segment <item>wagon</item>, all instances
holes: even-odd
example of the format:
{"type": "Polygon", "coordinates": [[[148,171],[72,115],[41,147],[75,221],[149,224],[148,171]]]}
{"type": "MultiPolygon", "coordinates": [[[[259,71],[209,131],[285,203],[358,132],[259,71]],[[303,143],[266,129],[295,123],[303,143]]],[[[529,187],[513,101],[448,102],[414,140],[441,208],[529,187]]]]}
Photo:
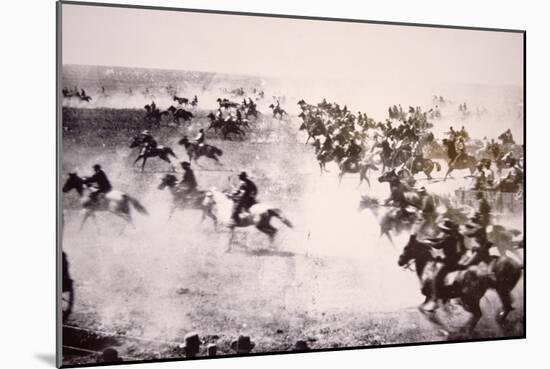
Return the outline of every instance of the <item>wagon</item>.
{"type": "Polygon", "coordinates": [[[503,213],[517,213],[523,211],[524,204],[523,191],[516,192],[516,193],[492,191],[480,191],[459,189],[454,192],[459,203],[470,206],[475,207],[477,200],[477,193],[483,193],[484,197],[488,202],[494,212],[503,213]]]}

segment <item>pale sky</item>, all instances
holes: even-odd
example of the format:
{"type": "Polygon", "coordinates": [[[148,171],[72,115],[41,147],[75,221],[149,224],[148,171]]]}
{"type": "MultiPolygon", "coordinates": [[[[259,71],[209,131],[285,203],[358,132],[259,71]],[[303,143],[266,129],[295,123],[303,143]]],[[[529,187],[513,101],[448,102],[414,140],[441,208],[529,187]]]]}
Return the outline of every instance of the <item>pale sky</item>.
{"type": "Polygon", "coordinates": [[[63,63],[207,71],[266,76],[314,78],[318,80],[349,79],[378,82],[407,83],[458,83],[523,85],[523,37],[522,33],[461,30],[437,28],[383,25],[227,15],[73,5],[64,4],[63,9],[63,63]]]}

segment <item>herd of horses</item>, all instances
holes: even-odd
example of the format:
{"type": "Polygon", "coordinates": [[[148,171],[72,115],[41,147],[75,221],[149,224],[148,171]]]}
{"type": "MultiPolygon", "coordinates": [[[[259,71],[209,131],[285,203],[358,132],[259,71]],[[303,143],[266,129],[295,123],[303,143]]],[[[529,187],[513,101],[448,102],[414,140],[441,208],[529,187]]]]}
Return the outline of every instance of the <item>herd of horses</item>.
{"type": "MultiPolygon", "coordinates": [[[[280,207],[259,203],[252,205],[246,215],[237,222],[232,219],[233,197],[231,191],[220,191],[215,188],[197,190],[191,195],[180,188],[173,161],[178,159],[176,153],[168,146],[158,146],[142,152],[133,163],[137,164],[141,160],[141,171],[149,158],[157,158],[168,163],[172,172],[163,175],[157,187],[158,191],[168,189],[172,196],[172,202],[168,215],[170,219],[176,210],[195,209],[201,212],[201,220],[210,219],[216,231],[221,226],[230,231],[226,251],[231,251],[234,243],[236,228],[253,226],[268,237],[270,244],[274,242],[278,230],[271,223],[275,218],[291,229],[293,224],[280,207]]],[[[442,305],[448,304],[451,299],[457,299],[472,316],[463,328],[468,334],[472,334],[481,316],[480,300],[488,289],[496,291],[502,303],[502,310],[497,314],[496,321],[503,326],[509,313],[513,310],[511,292],[521,278],[522,266],[512,258],[503,255],[492,257],[491,262],[474,265],[459,271],[451,284],[446,286],[440,297],[442,305]]],[[[395,213],[403,210],[379,202],[367,195],[360,200],[359,209],[367,208],[380,218],[381,233],[393,243],[391,232],[398,233],[408,231],[412,233],[397,262],[401,266],[414,265],[416,273],[421,283],[421,292],[428,298],[434,275],[441,263],[433,254],[430,246],[421,240],[421,235],[432,229],[436,219],[418,219],[418,213],[395,213]]],[[[432,170],[441,170],[439,163],[426,158],[422,163],[411,162],[411,157],[398,158],[387,152],[383,144],[378,145],[358,163],[345,160],[347,152],[334,150],[320,161],[321,171],[326,171],[325,164],[333,160],[338,164],[340,181],[345,173],[358,173],[360,180],[370,184],[367,172],[383,167],[379,182],[389,182],[391,192],[403,184],[404,178],[396,172],[397,162],[414,178],[414,174],[423,171],[429,178],[432,170]]],[[[93,189],[88,187],[84,178],[75,173],[70,173],[62,189],[65,194],[73,190],[79,195],[84,213],[80,226],[81,230],[89,217],[95,219],[96,212],[110,212],[120,217],[133,227],[132,209],[143,215],[148,215],[147,208],[131,195],[115,190],[110,191],[99,201],[90,201],[90,195],[93,189]]],[[[197,163],[200,157],[212,159],[218,165],[222,165],[219,159],[223,154],[222,150],[212,145],[200,145],[185,136],[177,142],[184,147],[190,161],[197,163]]],[[[461,225],[469,218],[466,210],[450,205],[448,198],[432,195],[440,205],[444,205],[446,217],[456,220],[461,225]]],[[[220,129],[225,136],[231,133],[245,135],[241,126],[225,122],[222,126],[214,113],[210,113],[211,129],[220,129]]],[[[444,178],[449,176],[453,169],[468,169],[473,173],[478,159],[471,155],[467,155],[450,167],[444,178]]],[[[310,137],[327,134],[322,127],[315,124],[306,128],[310,137]]],[[[436,314],[423,312],[448,335],[449,330],[436,314]]],[[[220,109],[237,109],[240,105],[227,100],[218,99],[220,109]]],[[[129,148],[141,147],[144,143],[142,136],[134,136],[129,148]]],[[[272,104],[273,116],[281,118],[287,113],[277,105],[272,104]]],[[[148,114],[167,114],[148,104],[146,108],[148,114]]],[[[419,195],[414,191],[406,191],[411,202],[420,201],[419,195]]],[[[453,154],[454,144],[444,141],[450,161],[453,154]]],[[[493,229],[501,236],[508,231],[502,227],[493,229]]],[[[181,108],[172,107],[167,110],[175,116],[181,108]]],[[[181,104],[190,103],[180,98],[174,95],[174,100],[181,104]]],[[[190,116],[180,117],[186,121],[194,116],[189,111],[190,116]]]]}

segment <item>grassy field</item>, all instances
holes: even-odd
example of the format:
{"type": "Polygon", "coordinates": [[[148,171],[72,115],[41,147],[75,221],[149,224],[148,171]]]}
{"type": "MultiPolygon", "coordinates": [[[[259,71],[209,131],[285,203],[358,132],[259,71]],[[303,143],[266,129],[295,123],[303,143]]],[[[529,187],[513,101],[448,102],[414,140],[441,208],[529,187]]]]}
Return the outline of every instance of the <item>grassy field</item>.
{"type": "MultiPolygon", "coordinates": [[[[220,354],[231,354],[230,343],[241,334],[248,334],[256,344],[254,352],[290,351],[297,340],[306,340],[313,349],[447,340],[415,309],[422,300],[414,273],[397,268],[397,256],[407,237],[397,237],[396,248],[378,237],[379,227],[370,212],[357,213],[358,198],[366,192],[381,198],[387,196],[387,188],[373,180],[373,187],[356,187],[358,179],[349,175],[339,186],[334,168],[326,175],[320,177],[311,147],[304,145],[305,138],[297,134],[299,124],[295,117],[281,121],[260,117],[244,141],[225,141],[208,132],[207,141],[223,150],[222,167],[202,158],[199,166],[193,164],[200,188],[228,189],[237,185],[236,174],[246,170],[258,186],[260,201],[278,205],[296,225],[292,230],[276,223],[280,230],[275,249],[270,249],[266,237],[253,229],[238,231],[238,246],[233,253],[224,253],[228,237],[226,230],[215,230],[210,221],[201,222],[197,211],[179,212],[169,221],[170,194],[156,189],[161,177],[168,169],[167,163],[152,159],[143,174],[132,165],[138,150],[128,148],[132,136],[149,127],[143,120],[143,111],[128,109],[84,109],[66,108],[63,112],[63,142],[62,175],[76,170],[80,175],[89,175],[95,162],[102,165],[116,189],[126,192],[139,199],[149,211],[149,216],[136,216],[136,230],[129,227],[111,214],[100,214],[95,225],[92,221],[81,231],[77,230],[81,217],[76,193],[63,194],[65,224],[63,242],[76,288],[75,309],[67,324],[74,327],[118,334],[94,333],[65,328],[66,344],[98,351],[112,345],[128,360],[179,357],[183,354],[177,346],[188,332],[197,332],[205,343],[217,343],[220,354]]],[[[492,292],[481,301],[485,314],[473,338],[523,335],[523,292],[520,285],[514,292],[517,310],[511,314],[509,325],[503,330],[497,327],[493,318],[500,305],[492,292]]],[[[191,125],[152,127],[159,144],[172,147],[180,160],[187,160],[184,149],[176,143],[184,134],[193,135],[208,124],[205,111],[198,111],[191,125]]],[[[71,350],[65,350],[65,364],[94,362],[94,356],[71,350]]],[[[458,306],[451,315],[441,315],[456,330],[466,320],[467,314],[458,306]]]]}

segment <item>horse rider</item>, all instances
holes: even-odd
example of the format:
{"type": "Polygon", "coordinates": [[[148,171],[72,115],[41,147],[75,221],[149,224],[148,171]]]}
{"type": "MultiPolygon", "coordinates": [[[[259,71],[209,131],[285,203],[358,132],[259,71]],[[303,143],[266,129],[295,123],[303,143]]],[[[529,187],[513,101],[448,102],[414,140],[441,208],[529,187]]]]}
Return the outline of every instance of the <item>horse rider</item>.
{"type": "Polygon", "coordinates": [[[481,262],[489,263],[491,258],[489,249],[494,245],[488,240],[486,227],[481,224],[482,222],[479,213],[475,214],[466,225],[466,229],[465,236],[473,238],[477,246],[473,247],[474,254],[471,259],[466,262],[465,266],[475,265],[481,262]]]}
{"type": "Polygon", "coordinates": [[[242,114],[240,110],[237,110],[236,113],[236,120],[239,124],[242,120],[242,114]]]}
{"type": "Polygon", "coordinates": [[[438,296],[441,292],[444,286],[444,280],[446,275],[451,272],[460,269],[459,263],[465,252],[464,237],[459,231],[458,225],[449,219],[445,219],[438,225],[438,229],[443,232],[443,236],[439,238],[432,238],[427,241],[432,248],[443,251],[442,267],[438,270],[433,278],[431,295],[429,299],[421,308],[425,311],[433,311],[436,307],[438,296]]]}
{"type": "Polygon", "coordinates": [[[93,166],[94,174],[90,177],[85,179],[85,184],[93,187],[90,193],[90,200],[94,203],[98,204],[101,196],[103,196],[112,190],[112,186],[107,176],[98,163],[93,166]]]}
{"type": "Polygon", "coordinates": [[[420,197],[420,209],[423,221],[422,225],[420,226],[420,230],[424,229],[432,224],[434,224],[437,218],[436,204],[433,196],[429,194],[423,185],[417,192],[420,197]]]}
{"type": "Polygon", "coordinates": [[[220,107],[217,111],[215,117],[218,121],[222,121],[223,119],[223,114],[220,107]]]}
{"type": "Polygon", "coordinates": [[[453,161],[448,165],[451,166],[453,165],[461,159],[466,156],[466,148],[464,140],[464,137],[460,136],[458,136],[454,142],[456,154],[456,156],[453,161]]]}
{"type": "Polygon", "coordinates": [[[489,203],[485,197],[483,192],[478,192],[476,195],[476,200],[478,201],[477,205],[477,209],[474,217],[478,224],[485,228],[489,226],[491,222],[491,208],[489,203]]]}
{"type": "Polygon", "coordinates": [[[239,224],[239,215],[243,210],[248,211],[249,208],[256,203],[257,190],[257,186],[249,179],[247,173],[243,171],[238,175],[239,180],[240,178],[241,184],[238,189],[234,192],[233,196],[234,206],[232,216],[232,220],[235,225],[239,224]]]}
{"type": "Polygon", "coordinates": [[[192,170],[189,162],[184,161],[180,163],[184,173],[181,181],[179,184],[179,188],[184,199],[186,199],[195,192],[198,186],[193,170],[192,170]]]}
{"type": "Polygon", "coordinates": [[[457,137],[457,132],[455,131],[454,130],[453,126],[450,126],[449,131],[450,132],[447,132],[450,141],[455,142],[455,141],[457,137]]]}
{"type": "Polygon", "coordinates": [[[472,190],[478,191],[482,191],[486,189],[487,185],[487,183],[485,175],[484,166],[483,162],[479,161],[476,166],[476,170],[474,174],[474,179],[473,183],[472,190]]]}
{"type": "Polygon", "coordinates": [[[519,166],[516,159],[512,157],[509,157],[506,162],[507,165],[510,170],[507,176],[501,181],[512,186],[517,186],[518,188],[522,185],[523,179],[523,171],[519,166]]]}
{"type": "Polygon", "coordinates": [[[485,176],[485,180],[488,188],[492,188],[494,184],[494,178],[495,180],[494,172],[491,168],[491,160],[489,159],[482,159],[483,167],[483,171],[485,176]]]}
{"type": "Polygon", "coordinates": [[[205,138],[205,134],[204,129],[201,128],[199,131],[199,132],[195,138],[195,141],[198,145],[200,147],[204,146],[205,138]]]}
{"type": "Polygon", "coordinates": [[[145,130],[141,132],[142,140],[142,144],[143,146],[140,155],[145,155],[149,153],[158,146],[157,142],[156,141],[149,130],[145,130]]]}
{"type": "Polygon", "coordinates": [[[467,131],[466,131],[464,126],[462,126],[460,132],[459,131],[459,136],[463,137],[466,141],[469,137],[469,135],[467,131]]]}
{"type": "Polygon", "coordinates": [[[322,145],[319,155],[323,156],[324,155],[328,154],[332,151],[333,147],[333,144],[331,136],[329,134],[325,134],[325,139],[322,145]]]}
{"type": "Polygon", "coordinates": [[[362,148],[359,144],[359,140],[356,139],[351,141],[346,152],[347,159],[343,162],[343,166],[345,167],[352,164],[358,165],[358,164],[362,150],[362,148]]]}

